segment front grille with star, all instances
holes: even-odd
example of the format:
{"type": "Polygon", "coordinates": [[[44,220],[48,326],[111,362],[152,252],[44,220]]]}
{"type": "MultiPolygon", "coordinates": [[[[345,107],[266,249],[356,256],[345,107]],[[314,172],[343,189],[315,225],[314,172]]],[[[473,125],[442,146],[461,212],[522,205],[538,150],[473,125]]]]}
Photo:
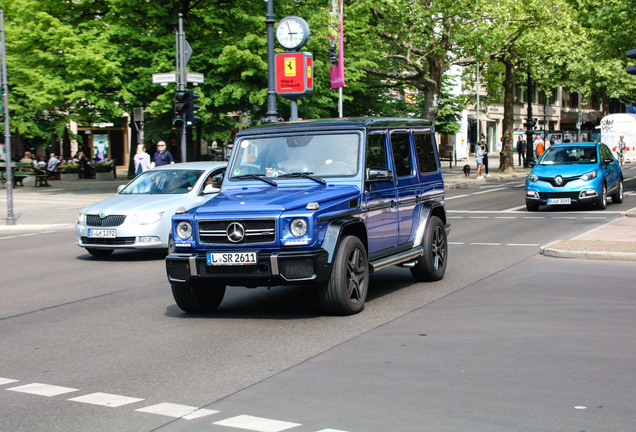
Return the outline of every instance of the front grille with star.
{"type": "Polygon", "coordinates": [[[198,226],[199,242],[203,244],[232,245],[267,243],[273,243],[276,239],[276,221],[273,219],[255,219],[253,220],[238,220],[216,221],[208,221],[204,220],[198,221],[198,226]],[[242,240],[238,241],[231,241],[228,237],[228,227],[239,223],[244,228],[244,236],[242,240]]]}
{"type": "Polygon", "coordinates": [[[86,215],[86,225],[96,227],[111,227],[118,226],[124,223],[126,215],[110,215],[103,218],[98,215],[92,215],[88,214],[90,215],[86,215]]]}

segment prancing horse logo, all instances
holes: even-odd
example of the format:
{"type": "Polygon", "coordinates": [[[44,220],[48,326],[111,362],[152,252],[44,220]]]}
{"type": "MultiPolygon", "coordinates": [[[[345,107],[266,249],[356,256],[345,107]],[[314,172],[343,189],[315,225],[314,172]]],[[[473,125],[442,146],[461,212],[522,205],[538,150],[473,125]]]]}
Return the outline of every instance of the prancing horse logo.
{"type": "Polygon", "coordinates": [[[228,227],[226,231],[227,237],[230,242],[235,243],[241,242],[244,238],[245,234],[245,230],[243,225],[237,222],[232,222],[228,227]]]}

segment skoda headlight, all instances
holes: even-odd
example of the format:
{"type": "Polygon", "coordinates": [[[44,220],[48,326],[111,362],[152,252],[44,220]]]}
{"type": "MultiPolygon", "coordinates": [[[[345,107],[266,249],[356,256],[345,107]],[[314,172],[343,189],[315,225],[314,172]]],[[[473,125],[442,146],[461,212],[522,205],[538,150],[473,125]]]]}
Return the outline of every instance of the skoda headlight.
{"type": "Polygon", "coordinates": [[[597,170],[594,170],[594,171],[586,173],[579,178],[584,181],[588,181],[593,179],[597,177],[598,174],[597,170]]]}
{"type": "Polygon", "coordinates": [[[307,223],[304,219],[300,218],[296,218],[291,221],[290,226],[290,231],[295,237],[299,238],[304,236],[307,232],[307,223]]]}
{"type": "Polygon", "coordinates": [[[528,177],[528,180],[533,183],[537,181],[538,179],[538,175],[537,177],[534,173],[530,173],[528,177]]]}
{"type": "Polygon", "coordinates": [[[193,233],[192,226],[189,222],[185,221],[184,221],[177,223],[176,230],[176,236],[183,240],[187,240],[191,238],[193,233]]]}
{"type": "Polygon", "coordinates": [[[152,224],[158,222],[164,216],[165,212],[160,212],[158,213],[147,213],[133,214],[131,218],[131,223],[142,224],[140,225],[152,224]]]}
{"type": "Polygon", "coordinates": [[[86,214],[82,213],[79,213],[77,219],[76,223],[79,224],[84,225],[86,220],[86,214]]]}

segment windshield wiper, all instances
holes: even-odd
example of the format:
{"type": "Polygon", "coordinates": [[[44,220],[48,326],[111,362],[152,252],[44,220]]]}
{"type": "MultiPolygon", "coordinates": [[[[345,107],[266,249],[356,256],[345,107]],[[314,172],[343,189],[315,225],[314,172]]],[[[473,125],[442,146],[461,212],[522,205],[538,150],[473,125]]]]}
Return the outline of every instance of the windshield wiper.
{"type": "Polygon", "coordinates": [[[250,174],[243,174],[245,175],[234,176],[230,177],[233,179],[240,179],[238,180],[247,179],[255,179],[260,180],[269,184],[273,186],[277,186],[277,183],[261,174],[262,175],[250,174]]]}
{"type": "Polygon", "coordinates": [[[294,173],[290,173],[279,175],[279,177],[296,178],[303,178],[310,179],[324,185],[326,184],[326,181],[321,178],[310,175],[314,173],[312,172],[292,172],[294,173]]]}

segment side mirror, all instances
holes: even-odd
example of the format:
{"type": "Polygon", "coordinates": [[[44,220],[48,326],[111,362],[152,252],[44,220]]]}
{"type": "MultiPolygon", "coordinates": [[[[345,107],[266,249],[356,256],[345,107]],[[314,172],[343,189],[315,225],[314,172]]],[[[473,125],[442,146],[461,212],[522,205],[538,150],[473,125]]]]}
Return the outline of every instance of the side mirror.
{"type": "Polygon", "coordinates": [[[209,194],[218,193],[220,192],[220,188],[214,187],[214,184],[209,184],[207,185],[206,185],[203,191],[204,196],[205,195],[209,194]]]}
{"type": "Polygon", "coordinates": [[[385,169],[370,168],[367,173],[367,178],[366,183],[372,183],[393,182],[393,176],[392,171],[385,169]]]}
{"type": "Polygon", "coordinates": [[[614,159],[606,158],[608,159],[604,159],[603,162],[606,165],[608,165],[612,163],[613,161],[614,163],[614,159]]]}
{"type": "Polygon", "coordinates": [[[122,184],[124,185],[119,185],[117,189],[117,193],[120,193],[126,186],[126,184],[122,184]]]}
{"type": "Polygon", "coordinates": [[[214,187],[220,189],[222,185],[223,179],[224,174],[218,174],[213,178],[212,185],[214,187]]]}

